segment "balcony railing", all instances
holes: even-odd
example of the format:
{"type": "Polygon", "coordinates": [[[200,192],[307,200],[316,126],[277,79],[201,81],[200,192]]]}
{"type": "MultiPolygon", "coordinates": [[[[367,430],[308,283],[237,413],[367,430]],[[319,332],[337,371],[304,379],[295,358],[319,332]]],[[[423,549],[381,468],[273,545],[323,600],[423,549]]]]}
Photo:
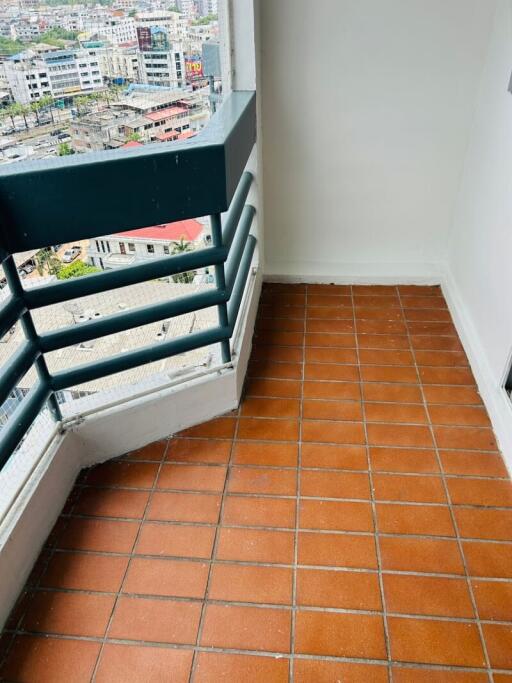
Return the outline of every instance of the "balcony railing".
{"type": "Polygon", "coordinates": [[[0,370],[0,406],[6,400],[24,375],[35,366],[38,380],[22,400],[0,433],[0,468],[9,459],[46,403],[55,420],[62,420],[56,391],[216,343],[221,345],[223,362],[230,362],[230,345],[257,241],[250,231],[255,209],[246,203],[253,176],[244,170],[256,138],[255,94],[251,92],[232,92],[205,130],[192,140],[181,143],[155,144],[131,150],[101,152],[0,169],[0,259],[11,294],[0,307],[0,339],[19,321],[24,333],[24,342],[0,370]],[[23,287],[12,255],[16,253],[101,236],[112,232],[203,216],[211,215],[212,245],[205,249],[29,289],[23,287]],[[215,267],[215,289],[110,315],[74,326],[38,333],[31,314],[34,309],[208,266],[215,267]],[[218,326],[51,374],[44,355],[56,350],[213,306],[218,308],[218,326]]]}

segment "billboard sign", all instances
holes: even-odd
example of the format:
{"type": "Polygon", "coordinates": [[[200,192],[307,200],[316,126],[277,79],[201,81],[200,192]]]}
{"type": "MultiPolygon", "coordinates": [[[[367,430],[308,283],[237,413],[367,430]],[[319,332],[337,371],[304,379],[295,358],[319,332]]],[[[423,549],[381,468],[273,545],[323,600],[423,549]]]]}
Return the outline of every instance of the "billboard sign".
{"type": "Polygon", "coordinates": [[[143,51],[151,49],[151,32],[150,27],[137,27],[137,34],[139,49],[143,51]]]}
{"type": "Polygon", "coordinates": [[[203,68],[202,59],[200,55],[193,55],[185,58],[185,63],[186,81],[191,82],[200,79],[204,78],[203,72],[203,68]]]}
{"type": "Polygon", "coordinates": [[[160,50],[165,51],[168,49],[168,39],[166,30],[162,28],[154,26],[152,27],[147,27],[137,27],[137,36],[139,48],[142,51],[156,51],[160,50]]]}

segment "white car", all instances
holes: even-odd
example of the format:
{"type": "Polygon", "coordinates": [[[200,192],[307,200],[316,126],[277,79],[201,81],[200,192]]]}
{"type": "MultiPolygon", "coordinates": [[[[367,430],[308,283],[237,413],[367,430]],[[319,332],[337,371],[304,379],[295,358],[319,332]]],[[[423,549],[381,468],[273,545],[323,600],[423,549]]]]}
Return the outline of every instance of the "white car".
{"type": "Polygon", "coordinates": [[[73,246],[72,248],[65,251],[63,256],[62,259],[63,263],[70,263],[74,260],[80,255],[82,251],[81,247],[77,246],[73,246]]]}

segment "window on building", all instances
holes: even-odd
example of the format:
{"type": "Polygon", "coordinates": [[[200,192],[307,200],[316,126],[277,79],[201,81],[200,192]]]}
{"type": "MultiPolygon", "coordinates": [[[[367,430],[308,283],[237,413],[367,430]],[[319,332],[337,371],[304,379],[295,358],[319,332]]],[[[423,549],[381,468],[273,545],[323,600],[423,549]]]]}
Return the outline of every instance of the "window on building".
{"type": "Polygon", "coordinates": [[[101,240],[101,245],[102,251],[104,254],[106,250],[105,248],[105,244],[103,240],[101,240]]]}
{"type": "Polygon", "coordinates": [[[165,255],[169,255],[170,251],[169,253],[169,248],[168,246],[164,246],[163,249],[165,255]]]}
{"type": "Polygon", "coordinates": [[[505,385],[505,389],[511,399],[512,399],[512,359],[511,357],[508,376],[505,385]]]}
{"type": "Polygon", "coordinates": [[[100,248],[98,240],[95,240],[96,249],[99,253],[100,249],[100,248]]]}
{"type": "Polygon", "coordinates": [[[129,252],[135,252],[135,244],[133,243],[128,243],[128,248],[129,252]]]}
{"type": "Polygon", "coordinates": [[[147,252],[150,253],[154,253],[154,245],[150,244],[147,244],[147,252]]]}

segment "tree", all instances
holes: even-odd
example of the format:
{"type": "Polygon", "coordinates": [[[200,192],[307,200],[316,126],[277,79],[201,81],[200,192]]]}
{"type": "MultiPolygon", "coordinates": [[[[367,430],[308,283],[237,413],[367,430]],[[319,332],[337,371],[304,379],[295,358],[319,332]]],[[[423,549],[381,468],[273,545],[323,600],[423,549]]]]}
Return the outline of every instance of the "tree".
{"type": "Polygon", "coordinates": [[[33,101],[30,105],[30,110],[35,113],[37,122],[38,126],[40,122],[39,113],[42,107],[41,100],[33,101]]]}
{"type": "Polygon", "coordinates": [[[52,123],[53,125],[54,123],[53,110],[54,102],[54,98],[48,95],[47,96],[43,96],[39,101],[40,106],[41,110],[44,109],[48,108],[50,115],[52,123]]]}
{"type": "Polygon", "coordinates": [[[58,26],[56,26],[39,35],[37,42],[40,43],[45,43],[58,46],[62,46],[64,41],[75,41],[80,33],[74,31],[70,31],[58,26]]]}
{"type": "Polygon", "coordinates": [[[63,265],[52,250],[48,248],[44,248],[37,252],[35,256],[36,268],[40,276],[43,276],[46,272],[50,275],[57,275],[63,265]]]}
{"type": "Polygon", "coordinates": [[[58,151],[57,149],[58,156],[64,156],[71,155],[75,154],[75,151],[67,142],[63,142],[58,145],[58,151]]]}
{"type": "Polygon", "coordinates": [[[22,51],[25,47],[22,42],[3,37],[0,37],[0,53],[10,55],[12,55],[22,51]]]}
{"type": "MultiPolygon", "coordinates": [[[[176,255],[186,253],[194,250],[190,242],[187,242],[183,237],[177,242],[173,242],[172,251],[171,250],[172,255],[176,255]]],[[[179,283],[188,284],[193,282],[196,272],[194,271],[190,271],[181,273],[172,276],[172,278],[175,283],[179,283]]]]}
{"type": "Polygon", "coordinates": [[[140,133],[136,132],[133,132],[127,136],[126,139],[129,142],[140,142],[141,138],[141,137],[140,133]]]}
{"type": "Polygon", "coordinates": [[[66,280],[71,278],[80,277],[98,272],[101,270],[94,266],[88,264],[83,261],[79,260],[61,268],[57,274],[57,278],[60,280],[66,280]]]}

